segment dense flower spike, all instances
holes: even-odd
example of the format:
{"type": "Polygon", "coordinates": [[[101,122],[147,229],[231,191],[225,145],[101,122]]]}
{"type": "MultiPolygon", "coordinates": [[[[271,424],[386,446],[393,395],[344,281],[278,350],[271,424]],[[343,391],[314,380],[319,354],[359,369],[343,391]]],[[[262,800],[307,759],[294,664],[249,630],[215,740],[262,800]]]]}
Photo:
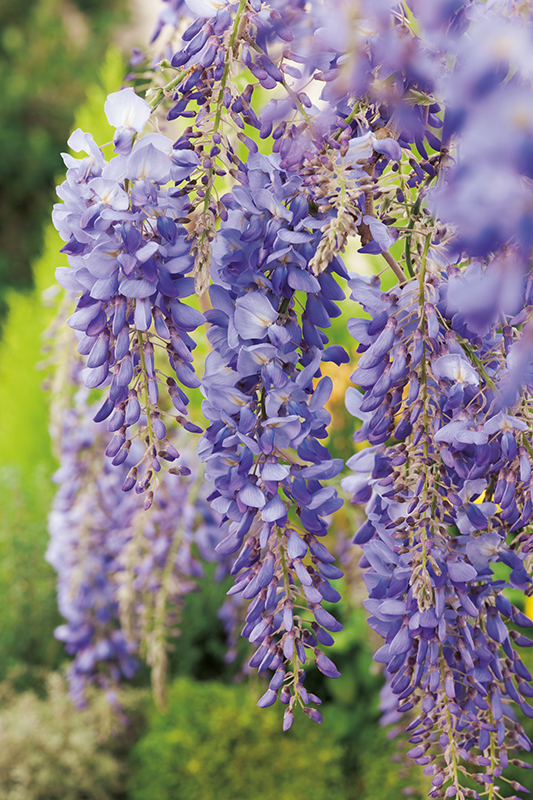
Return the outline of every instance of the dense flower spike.
{"type": "Polygon", "coordinates": [[[225,534],[218,514],[211,514],[205,501],[206,487],[202,472],[187,479],[166,476],[149,512],[145,511],[137,494],[124,494],[121,489],[129,468],[128,462],[116,467],[109,463],[101,465],[101,446],[112,439],[105,427],[92,421],[95,409],[87,402],[87,390],[82,389],[77,392],[75,403],[63,418],[61,434],[61,466],[55,477],[59,488],[49,519],[50,543],[46,557],[58,573],[59,610],[67,621],[56,630],[56,636],[66,643],[67,652],[75,656],[69,674],[72,694],[77,704],[83,704],[86,684],[95,684],[110,689],[123,678],[130,678],[137,672],[139,652],[152,668],[152,680],[157,701],[164,702],[168,632],[175,629],[182,597],[194,588],[203,569],[190,550],[194,542],[204,558],[216,559],[215,545],[225,534]]]}
{"type": "Polygon", "coordinates": [[[357,474],[342,481],[355,503],[366,504],[367,519],[353,538],[362,548],[371,625],[386,641],[374,658],[386,665],[398,711],[405,712],[421,701],[421,712],[409,726],[414,746],[409,754],[433,776],[433,796],[461,794],[460,772],[467,773],[461,761],[487,768],[477,775],[481,784],[492,785],[508,762],[508,749],[530,749],[530,742],[507,706],[515,702],[528,714],[529,674],[514,647],[531,643],[527,637],[508,630],[502,618],[530,627],[531,621],[509,603],[503,592],[508,585],[523,590],[532,582],[526,568],[531,536],[524,529],[531,517],[531,448],[526,434],[530,412],[525,398],[508,414],[497,410],[497,383],[505,382],[508,369],[505,341],[499,322],[487,324],[483,335],[471,335],[449,301],[454,269],[447,275],[434,268],[430,252],[423,255],[418,279],[384,294],[377,283],[356,277],[350,282],[353,293],[372,319],[351,321],[362,354],[352,379],[366,390],[362,395],[352,388],[347,395],[347,408],[363,422],[355,440],[368,439],[372,446],[359,452],[347,463],[357,474]],[[508,578],[496,580],[491,564],[499,562],[507,567],[508,578]],[[444,764],[435,761],[435,750],[443,752],[444,764]]]}
{"type": "Polygon", "coordinates": [[[195,160],[174,154],[171,140],[159,134],[149,134],[133,143],[133,134],[142,130],[150,113],[149,105],[129,89],[110,95],[106,103],[107,117],[117,128],[114,143],[119,154],[107,162],[90,135],[77,130],[68,141],[73,150],[88,153],[82,160],[64,156],[68,169],[66,182],[57,190],[64,203],[55,207],[54,222],[64,240],[71,267],[57,269],[57,280],[71,292],[81,292],[76,309],[68,321],[79,337],[78,352],[87,356],[84,383],[89,388],[106,387],[105,399],[94,420],[108,420],[108,430],[115,433],[105,450],[115,466],[126,462],[132,442],[131,429],[146,443],[146,450],[130,473],[139,479],[128,481],[125,488],[152,492],[157,487],[161,461],[174,462],[180,455],[167,439],[159,397],[161,389],[170,397],[183,425],[193,431],[197,427],[186,421],[188,398],[185,390],[200,385],[192,364],[195,345],[189,334],[203,322],[203,314],[182,301],[194,292],[193,279],[186,277],[193,265],[186,239],[187,231],[181,223],[188,210],[187,200],[165,186],[169,181],[180,182],[194,169],[195,160]],[[167,376],[156,364],[156,347],[166,349],[171,372],[167,376]]]}
{"type": "MultiPolygon", "coordinates": [[[[336,303],[345,296],[332,274],[346,275],[342,262],[333,258],[330,269],[316,278],[308,267],[317,242],[317,220],[309,217],[307,200],[299,194],[300,180],[279,171],[279,157],[253,156],[249,158],[245,183],[234,188],[231,198],[224,198],[230,214],[222,226],[214,256],[214,281],[210,294],[213,308],[205,314],[211,325],[208,335],[214,350],[207,358],[202,388],[206,398],[202,410],[211,423],[200,444],[199,455],[206,463],[206,477],[215,483],[212,506],[230,520],[229,533],[217,548],[224,554],[240,551],[231,571],[238,577],[232,591],[251,601],[242,635],[259,646],[249,665],[276,671],[259,705],[271,705],[278,697],[288,705],[284,725],[291,725],[294,705],[301,701],[307,707],[308,695],[303,686],[303,666],[310,657],[324,673],[334,678],[339,674],[331,661],[317,647],[334,641],[329,632],[342,627],[321,605],[323,601],[335,602],[341,597],[328,581],[343,575],[318,537],[327,535],[327,517],[342,505],[335,489],[320,482],[335,477],[343,466],[321,443],[331,418],[324,408],[333,386],[330,377],[320,377],[321,361],[345,362],[349,358],[341,346],[326,347],[328,339],[322,331],[339,312],[336,303]],[[307,624],[295,609],[304,602],[315,620],[307,624]],[[300,314],[295,306],[297,291],[306,309],[300,314]]],[[[318,712],[305,709],[314,720],[318,712]]]]}
{"type": "MultiPolygon", "coordinates": [[[[331,517],[343,502],[336,492],[343,463],[324,443],[332,419],[325,407],[333,387],[323,364],[344,365],[350,357],[325,331],[346,307],[342,281],[348,279],[353,306],[347,328],[357,343],[357,363],[346,398],[347,410],[359,420],[344,488],[366,514],[353,539],[362,548],[370,626],[385,639],[375,658],[385,667],[387,719],[409,711],[410,756],[432,777],[431,797],[502,797],[499,786],[513,751],[532,747],[512,709],[532,717],[530,675],[516,649],[532,643],[519,629],[532,623],[509,599],[507,590],[531,591],[533,330],[531,53],[533,22],[529,4],[505,0],[389,0],[349,2],[166,0],[154,36],[161,59],[145,101],[130,88],[109,96],[106,105],[115,154],[108,161],[89,135],[76,130],[69,144],[86,158],[65,157],[68,173],[54,217],[72,267],[58,271],[59,283],[80,296],[69,323],[77,332],[87,388],[103,390],[96,421],[108,420],[107,454],[113,463],[96,473],[105,484],[124,471],[124,489],[143,493],[162,532],[188,490],[181,481],[158,477],[163,462],[179,458],[165,423],[197,431],[186,419],[188,389],[201,388],[207,427],[197,450],[213,487],[208,500],[227,528],[217,548],[236,579],[223,613],[229,628],[249,600],[242,635],[257,647],[248,664],[271,679],[258,705],[286,704],[283,728],[291,727],[297,705],[314,721],[321,720],[304,685],[306,664],[312,663],[329,678],[340,674],[323,649],[342,626],[323,605],[341,597],[331,582],[342,576],[326,542],[331,517]],[[380,279],[347,272],[340,256],[353,236],[361,253],[379,256],[396,277],[396,286],[383,290],[380,279]],[[201,382],[192,368],[193,334],[205,320],[210,347],[201,382]],[[210,287],[203,314],[183,300],[210,287]],[[167,353],[171,373],[165,374],[157,348],[167,353]],[[478,793],[464,785],[467,774],[481,786],[478,793]],[[150,115],[156,132],[141,136],[150,115]],[[179,416],[164,417],[172,402],[179,416]]],[[[132,584],[150,589],[151,566],[170,552],[153,538],[139,549],[128,517],[120,533],[97,545],[102,575],[108,560],[125,580],[101,607],[123,608],[132,584]]],[[[131,670],[127,643],[113,650],[113,670],[131,670]]],[[[61,489],[63,511],[76,513],[77,494],[61,489]]],[[[137,508],[133,493],[119,507],[137,508]]]]}

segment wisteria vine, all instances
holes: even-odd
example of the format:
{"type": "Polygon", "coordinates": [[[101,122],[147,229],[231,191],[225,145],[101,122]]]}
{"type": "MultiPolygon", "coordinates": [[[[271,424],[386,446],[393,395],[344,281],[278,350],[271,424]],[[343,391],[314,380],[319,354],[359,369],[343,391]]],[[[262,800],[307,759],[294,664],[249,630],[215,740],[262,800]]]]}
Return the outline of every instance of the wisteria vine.
{"type": "Polygon", "coordinates": [[[72,675],[108,683],[134,671],[133,654],[142,649],[162,686],[165,620],[200,569],[189,551],[207,525],[221,566],[234,576],[232,614],[243,617],[242,634],[255,648],[248,664],[270,678],[258,705],[285,704],[283,729],[291,727],[297,707],[318,723],[320,699],[305,689],[306,665],[313,664],[330,679],[340,674],[325,650],[342,626],[328,606],[342,598],[331,582],[343,577],[335,562],[335,516],[345,495],[365,512],[353,542],[361,548],[370,627],[385,641],[374,657],[385,668],[390,713],[405,714],[411,757],[431,778],[430,797],[502,797],[506,768],[532,747],[515,709],[533,718],[531,675],[516,649],[533,643],[521,630],[533,623],[509,598],[509,589],[532,592],[533,279],[530,274],[533,239],[533,11],[517,0],[361,0],[354,2],[166,0],[148,51],[134,53],[132,85],[108,96],[105,111],[115,134],[107,157],[88,132],[75,131],[68,146],[85,157],[64,156],[68,174],[53,214],[71,264],[56,276],[76,305],[67,323],[75,331],[84,366],[70,370],[81,387],[64,422],[60,489],[51,519],[50,559],[60,574],[60,606],[68,622],[58,631],[75,657],[72,675]],[[351,362],[355,362],[345,406],[357,420],[349,477],[340,478],[345,463],[327,448],[332,369],[351,362]],[[381,276],[362,274],[352,245],[381,264],[381,276]],[[354,346],[327,334],[333,322],[345,315],[354,346]],[[187,409],[200,389],[204,426],[187,409]],[[204,364],[193,365],[197,344],[204,364]]]}

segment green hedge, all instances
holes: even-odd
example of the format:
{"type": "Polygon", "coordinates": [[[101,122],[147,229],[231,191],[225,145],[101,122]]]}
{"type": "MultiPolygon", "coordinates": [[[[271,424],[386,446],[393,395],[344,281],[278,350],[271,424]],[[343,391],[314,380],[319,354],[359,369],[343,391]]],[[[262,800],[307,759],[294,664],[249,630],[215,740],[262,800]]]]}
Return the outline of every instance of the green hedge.
{"type": "Polygon", "coordinates": [[[212,682],[197,683],[181,677],[170,688],[168,713],[154,713],[150,730],[135,747],[132,755],[134,774],[129,787],[129,797],[133,800],[241,800],[342,800],[342,793],[341,747],[321,730],[302,716],[288,733],[282,734],[279,712],[257,709],[255,695],[245,686],[226,686],[212,682]]]}

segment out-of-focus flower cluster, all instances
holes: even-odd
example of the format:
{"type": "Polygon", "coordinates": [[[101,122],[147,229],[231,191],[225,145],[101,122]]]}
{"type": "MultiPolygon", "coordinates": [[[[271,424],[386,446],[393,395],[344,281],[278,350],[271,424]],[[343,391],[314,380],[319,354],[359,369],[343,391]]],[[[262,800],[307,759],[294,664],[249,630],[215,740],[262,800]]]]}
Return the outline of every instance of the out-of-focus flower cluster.
{"type": "MultiPolygon", "coordinates": [[[[165,474],[151,509],[146,512],[136,493],[123,493],[122,485],[129,468],[128,461],[117,466],[101,461],[101,450],[112,438],[104,426],[92,420],[95,409],[85,388],[79,388],[72,404],[63,418],[59,446],[61,465],[54,478],[59,487],[49,519],[50,542],[46,558],[58,572],[58,608],[67,621],[56,630],[56,636],[66,643],[67,652],[74,657],[69,673],[72,694],[77,704],[83,705],[86,685],[93,684],[104,687],[113,703],[114,689],[120,680],[132,678],[139,665],[138,654],[152,667],[152,680],[156,698],[164,704],[168,638],[178,623],[182,598],[196,586],[196,579],[202,575],[202,567],[190,548],[195,544],[204,560],[219,560],[220,578],[227,570],[223,558],[218,558],[214,548],[225,532],[219,515],[210,511],[205,499],[207,493],[203,472],[189,456],[190,474],[187,478],[165,474]]],[[[135,444],[128,458],[135,458],[135,444]]]]}

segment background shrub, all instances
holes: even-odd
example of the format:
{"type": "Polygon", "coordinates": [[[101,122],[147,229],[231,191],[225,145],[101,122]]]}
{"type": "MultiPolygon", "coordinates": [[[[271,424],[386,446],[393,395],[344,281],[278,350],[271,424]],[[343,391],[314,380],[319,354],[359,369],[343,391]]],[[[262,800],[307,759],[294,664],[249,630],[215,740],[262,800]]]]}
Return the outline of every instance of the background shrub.
{"type": "Polygon", "coordinates": [[[254,797],[271,800],[342,800],[341,750],[336,740],[302,719],[285,735],[280,734],[280,715],[256,708],[252,692],[246,686],[226,686],[212,682],[196,683],[186,678],[180,678],[170,687],[168,712],[164,714],[154,712],[149,730],[132,751],[134,770],[129,793],[131,800],[247,800],[254,797]]]}
{"type": "MultiPolygon", "coordinates": [[[[126,773],[125,763],[119,760],[102,735],[102,718],[93,713],[74,711],[68,693],[67,681],[57,672],[48,675],[44,680],[44,696],[40,697],[33,691],[17,693],[14,688],[14,680],[5,681],[0,687],[0,695],[3,701],[0,713],[0,796],[5,800],[114,800],[120,796],[126,773]]],[[[118,748],[119,739],[113,747],[118,748]]]]}

